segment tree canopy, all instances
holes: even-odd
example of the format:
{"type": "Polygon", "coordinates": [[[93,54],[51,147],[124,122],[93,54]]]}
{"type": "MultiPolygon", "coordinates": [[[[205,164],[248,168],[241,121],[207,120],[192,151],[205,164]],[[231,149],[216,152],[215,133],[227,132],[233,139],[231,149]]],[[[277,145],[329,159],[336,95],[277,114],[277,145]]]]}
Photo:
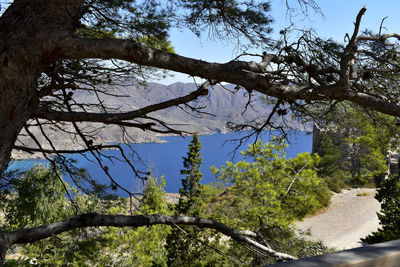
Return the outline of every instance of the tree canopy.
{"type": "Polygon", "coordinates": [[[399,190],[400,186],[399,181],[399,175],[395,175],[390,177],[382,183],[382,187],[378,189],[378,193],[374,196],[381,204],[381,210],[377,214],[380,222],[380,226],[378,230],[370,234],[367,237],[360,239],[364,242],[371,244],[379,243],[394,240],[399,239],[400,235],[399,230],[399,190]]]}
{"type": "MultiPolygon", "coordinates": [[[[182,106],[193,112],[200,111],[190,103],[208,94],[209,86],[223,82],[232,83],[250,93],[258,92],[266,96],[277,105],[266,121],[255,121],[234,129],[262,129],[268,126],[278,127],[269,117],[285,115],[284,110],[290,108],[305,113],[313,106],[321,104],[336,105],[346,101],[393,116],[399,116],[397,85],[397,34],[361,32],[361,24],[366,8],[362,8],[356,18],[353,33],[349,35],[344,44],[320,38],[310,31],[300,32],[300,38],[295,38],[290,30],[282,30],[280,40],[272,40],[269,35],[272,26],[268,2],[238,1],[90,1],[78,0],[66,3],[62,1],[43,2],[18,0],[11,3],[1,16],[0,31],[3,46],[1,71],[3,91],[1,107],[2,121],[0,170],[4,172],[7,166],[13,149],[29,152],[43,152],[48,155],[89,151],[108,147],[97,142],[95,136],[99,125],[115,125],[162,133],[182,134],[184,130],[159,119],[151,113],[174,106],[182,106]],[[214,38],[230,38],[261,49],[262,53],[253,56],[256,61],[243,61],[238,58],[226,63],[214,63],[185,57],[174,53],[168,40],[168,31],[173,28],[187,28],[198,34],[207,29],[214,38]],[[169,70],[205,79],[205,83],[192,93],[136,109],[122,110],[115,103],[123,95],[112,90],[113,86],[129,83],[139,83],[144,79],[165,74],[169,70]],[[81,149],[74,150],[55,147],[52,143],[52,129],[65,132],[81,149]],[[22,137],[33,140],[34,147],[26,146],[22,137]],[[112,105],[104,99],[116,98],[112,105]],[[85,92],[83,99],[77,96],[85,92]]],[[[314,1],[298,1],[303,4],[313,6],[314,1]]],[[[123,129],[121,133],[129,141],[129,135],[123,129]]]]}
{"type": "MultiPolygon", "coordinates": [[[[368,9],[361,8],[355,20],[353,33],[347,35],[343,44],[321,38],[310,31],[292,33],[289,29],[281,31],[280,40],[272,40],[269,34],[271,30],[270,4],[266,1],[200,0],[192,1],[180,0],[174,1],[94,0],[13,0],[0,16],[0,159],[0,174],[3,181],[8,182],[5,174],[13,149],[32,153],[39,152],[56,167],[79,173],[62,154],[90,152],[115,187],[120,187],[117,180],[110,173],[108,167],[103,165],[101,149],[111,148],[120,150],[120,157],[128,162],[136,176],[144,180],[148,174],[140,171],[126,155],[119,145],[101,143],[96,140],[99,126],[115,125],[121,128],[120,133],[127,142],[133,141],[126,129],[135,128],[160,134],[184,134],[185,130],[154,116],[157,111],[177,106],[194,115],[202,114],[200,107],[195,105],[195,101],[207,95],[214,84],[230,83],[250,96],[257,93],[275,105],[270,113],[255,121],[231,123],[231,127],[238,130],[249,129],[259,132],[268,127],[276,129],[282,127],[279,120],[272,119],[300,113],[312,116],[313,107],[323,105],[334,107],[346,102],[396,117],[400,116],[398,81],[399,63],[398,46],[399,34],[385,33],[382,27],[379,32],[361,31],[362,18],[368,9]],[[174,53],[173,46],[168,39],[168,33],[173,28],[189,29],[198,35],[207,30],[213,38],[238,40],[245,45],[260,48],[259,55],[252,54],[254,61],[242,60],[241,56],[224,63],[215,63],[187,57],[174,53]],[[127,83],[141,84],[150,77],[158,77],[168,74],[170,70],[201,78],[205,81],[193,92],[147,106],[122,109],[118,103],[124,95],[114,89],[127,83]],[[54,139],[61,133],[66,134],[77,149],[55,146],[54,139]],[[26,145],[29,139],[34,146],[26,145]]],[[[30,229],[2,232],[0,242],[2,262],[9,246],[15,243],[31,242],[73,228],[104,225],[125,226],[140,226],[152,224],[194,224],[218,229],[243,242],[253,242],[237,232],[213,221],[193,218],[156,215],[126,217],[86,214],[30,229]]],[[[278,257],[292,259],[290,255],[276,253],[257,243],[255,245],[278,257]]],[[[313,0],[298,0],[301,5],[316,7],[313,0]]]]}

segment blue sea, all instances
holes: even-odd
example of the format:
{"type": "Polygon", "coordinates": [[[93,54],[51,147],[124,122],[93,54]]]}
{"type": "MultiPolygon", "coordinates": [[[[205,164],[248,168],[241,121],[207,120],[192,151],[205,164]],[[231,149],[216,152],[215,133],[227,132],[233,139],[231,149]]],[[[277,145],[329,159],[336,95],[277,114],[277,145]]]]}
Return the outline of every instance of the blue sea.
{"type": "MultiPolygon", "coordinates": [[[[179,171],[183,168],[183,159],[186,155],[191,137],[184,138],[174,136],[172,137],[163,137],[164,143],[149,143],[133,144],[132,146],[137,155],[126,147],[126,154],[132,158],[135,166],[142,170],[150,171],[154,177],[159,177],[163,176],[167,184],[165,188],[167,192],[174,193],[178,192],[181,185],[182,176],[179,171]],[[139,154],[141,161],[137,160],[139,154]]],[[[230,140],[241,138],[247,134],[246,132],[239,133],[217,134],[201,136],[203,164],[201,168],[203,175],[202,183],[206,184],[214,182],[215,178],[210,169],[211,166],[221,167],[227,161],[232,161],[236,162],[242,159],[241,155],[239,151],[246,149],[248,144],[254,143],[254,139],[250,139],[246,144],[241,146],[235,155],[234,151],[239,142],[231,142],[230,140]]],[[[132,192],[139,192],[142,188],[142,182],[135,178],[131,168],[124,162],[116,160],[110,161],[106,160],[103,164],[108,166],[110,173],[118,182],[122,186],[132,192]]],[[[302,131],[296,131],[290,133],[288,137],[289,141],[286,151],[287,158],[295,157],[298,153],[305,152],[311,152],[312,144],[312,135],[302,131]]],[[[87,154],[88,159],[80,155],[75,155],[71,158],[77,160],[77,166],[81,168],[85,168],[91,177],[100,182],[110,184],[108,178],[98,164],[90,161],[93,158],[87,154]]],[[[45,160],[22,160],[13,162],[9,167],[9,170],[14,169],[25,170],[30,168],[35,164],[41,163],[46,164],[45,160]]],[[[120,152],[113,150],[108,150],[103,153],[109,156],[118,156],[120,152]]],[[[269,141],[271,137],[269,133],[265,133],[261,138],[265,141],[269,141]]],[[[116,193],[122,196],[127,195],[121,191],[117,191],[116,193]]],[[[64,177],[65,180],[71,180],[67,177],[64,177]]]]}

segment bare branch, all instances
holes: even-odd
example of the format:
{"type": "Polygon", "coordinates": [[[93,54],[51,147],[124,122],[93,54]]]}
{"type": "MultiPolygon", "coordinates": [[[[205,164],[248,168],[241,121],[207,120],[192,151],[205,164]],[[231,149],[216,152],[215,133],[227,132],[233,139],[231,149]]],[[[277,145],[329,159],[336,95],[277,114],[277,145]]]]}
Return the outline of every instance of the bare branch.
{"type": "Polygon", "coordinates": [[[357,41],[381,41],[379,42],[385,41],[391,38],[396,38],[394,39],[400,40],[400,34],[394,33],[389,33],[391,34],[386,34],[378,36],[365,36],[367,35],[359,36],[357,39],[357,41]]]}
{"type": "Polygon", "coordinates": [[[362,17],[366,11],[367,10],[365,6],[359,11],[359,12],[356,18],[355,26],[354,29],[353,34],[345,50],[345,54],[350,53],[354,46],[357,40],[357,38],[361,22],[362,17]]]}
{"type": "Polygon", "coordinates": [[[71,111],[67,112],[62,112],[53,110],[49,110],[45,108],[39,108],[34,117],[50,120],[77,122],[81,121],[100,122],[111,124],[119,124],[125,120],[130,120],[142,117],[147,114],[156,111],[181,104],[184,104],[198,98],[198,97],[208,95],[208,91],[205,87],[200,87],[199,89],[185,96],[180,97],[156,104],[150,105],[138,110],[128,112],[114,113],[101,113],[79,112],[75,112],[71,111]]]}
{"type": "Polygon", "coordinates": [[[384,29],[383,25],[384,21],[388,18],[387,16],[383,18],[380,24],[378,36],[381,36],[382,32],[383,27],[384,29]]]}
{"type": "Polygon", "coordinates": [[[117,149],[119,145],[95,145],[89,148],[73,150],[59,149],[51,149],[35,148],[23,146],[19,146],[17,145],[13,147],[15,148],[13,149],[24,151],[29,153],[33,153],[37,152],[49,154],[79,154],[95,150],[113,149],[117,149]]]}
{"type": "Polygon", "coordinates": [[[353,64],[354,66],[354,60],[356,56],[356,50],[355,45],[356,43],[362,17],[366,11],[367,10],[365,6],[359,11],[359,12],[357,16],[353,33],[343,53],[340,64],[341,71],[340,76],[340,82],[343,86],[347,86],[351,78],[351,68],[353,64]]]}
{"type": "MultiPolygon", "coordinates": [[[[241,86],[250,90],[255,90],[263,94],[277,98],[287,100],[299,99],[308,101],[317,100],[332,99],[341,101],[346,100],[356,103],[362,106],[372,108],[383,113],[400,117],[400,107],[397,103],[393,103],[359,93],[349,91],[350,86],[349,82],[350,62],[355,56],[350,52],[355,42],[353,37],[357,34],[361,17],[366,9],[362,8],[358,15],[353,35],[344,52],[340,67],[341,79],[336,83],[318,86],[308,84],[304,85],[283,84],[279,81],[275,82],[263,73],[258,73],[264,67],[253,63],[235,61],[221,64],[202,61],[143,46],[131,40],[107,39],[93,39],[67,38],[59,42],[59,49],[65,58],[116,58],[143,65],[167,69],[203,78],[215,80],[217,82],[227,82],[241,86]]],[[[36,115],[48,118],[52,117],[72,120],[72,115],[62,115],[58,113],[51,114],[41,110],[36,115]]],[[[284,60],[288,63],[294,59],[278,57],[277,61],[284,60]]],[[[99,115],[94,115],[93,120],[104,121],[99,115]]],[[[82,115],[82,118],[86,118],[90,121],[90,115],[82,115]]],[[[128,114],[123,115],[129,118],[137,114],[128,114]]]]}
{"type": "Polygon", "coordinates": [[[137,227],[148,226],[161,224],[166,225],[189,225],[212,229],[222,233],[243,244],[248,245],[255,249],[266,253],[270,256],[282,260],[295,260],[296,258],[287,254],[275,251],[249,238],[242,235],[240,231],[232,229],[221,223],[206,219],[192,217],[182,216],[152,215],[138,215],[134,216],[118,215],[102,215],[95,213],[90,213],[76,216],[57,222],[37,227],[8,232],[3,232],[7,237],[11,244],[20,244],[29,243],[49,237],[71,230],[84,227],[112,226],[117,227],[126,227],[124,226],[137,227]]]}
{"type": "Polygon", "coordinates": [[[306,167],[310,162],[310,160],[308,160],[302,167],[294,176],[294,177],[291,182],[286,191],[286,195],[287,194],[289,193],[291,188],[295,182],[299,177],[299,175],[306,167]]]}

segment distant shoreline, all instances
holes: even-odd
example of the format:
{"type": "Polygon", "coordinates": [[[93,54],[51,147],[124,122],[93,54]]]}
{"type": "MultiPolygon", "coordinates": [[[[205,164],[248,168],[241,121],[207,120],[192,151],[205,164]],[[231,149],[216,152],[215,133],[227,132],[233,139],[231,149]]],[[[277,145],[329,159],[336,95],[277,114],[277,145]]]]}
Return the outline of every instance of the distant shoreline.
{"type": "MultiPolygon", "coordinates": [[[[13,161],[34,160],[46,160],[42,154],[37,152],[36,152],[32,154],[25,152],[13,151],[13,156],[12,154],[13,161]]],[[[153,139],[151,140],[145,140],[139,141],[135,143],[129,143],[132,144],[159,144],[168,143],[168,141],[167,140],[163,140],[163,138],[174,137],[180,137],[184,138],[192,136],[189,134],[184,134],[183,137],[179,135],[173,134],[168,134],[166,135],[155,135],[153,139]]],[[[226,135],[224,134],[235,133],[224,130],[217,130],[219,131],[209,132],[199,132],[200,136],[208,136],[217,134],[221,134],[226,135]]],[[[106,144],[113,144],[128,145],[123,143],[108,142],[110,143],[103,142],[106,144]]],[[[293,130],[296,131],[305,132],[309,132],[308,130],[304,129],[300,129],[298,130],[293,130]]],[[[76,146],[71,149],[84,149],[80,146],[76,146]]],[[[106,148],[102,150],[116,150],[111,148],[110,148],[106,148]]],[[[288,132],[290,131],[294,131],[292,130],[288,130],[288,132]]],[[[235,132],[236,133],[241,133],[239,132],[235,132]]]]}
{"type": "MultiPolygon", "coordinates": [[[[13,161],[34,160],[46,160],[44,156],[41,153],[37,152],[31,154],[31,153],[20,151],[13,151],[12,155],[12,159],[13,161]]],[[[139,141],[135,143],[130,143],[133,144],[158,144],[167,143],[168,141],[162,139],[162,138],[167,137],[180,137],[179,135],[175,134],[168,134],[164,135],[155,135],[153,140],[147,140],[139,141]]],[[[219,131],[212,132],[208,132],[200,133],[200,136],[206,136],[216,134],[226,134],[230,132],[226,131],[223,131],[219,130],[219,131]]],[[[127,144],[121,143],[113,143],[109,142],[111,143],[106,143],[107,145],[118,144],[125,145],[127,144]]],[[[189,137],[192,135],[188,134],[183,134],[183,138],[189,137]]],[[[82,147],[78,146],[76,146],[71,149],[82,149],[82,147]]],[[[116,149],[108,148],[105,148],[101,150],[114,150],[116,149]]]]}
{"type": "MultiPolygon", "coordinates": [[[[151,170],[154,177],[164,177],[167,183],[165,190],[170,193],[177,193],[181,185],[180,182],[182,176],[180,173],[182,166],[182,159],[187,153],[187,148],[191,138],[171,137],[167,136],[162,140],[169,142],[160,144],[155,143],[151,144],[139,144],[132,146],[137,154],[133,155],[129,149],[125,149],[126,155],[138,169],[145,172],[151,170]]],[[[200,139],[202,143],[202,151],[203,162],[202,167],[203,179],[203,183],[207,184],[215,181],[215,175],[209,170],[213,166],[219,167],[225,165],[227,161],[240,161],[242,158],[240,153],[236,153],[234,159],[232,152],[236,148],[237,143],[228,142],[230,140],[240,138],[250,132],[244,132],[240,133],[232,132],[231,133],[202,135],[200,139]]],[[[136,192],[139,180],[135,179],[131,167],[122,161],[118,160],[111,161],[104,157],[103,165],[109,167],[109,172],[118,177],[120,185],[136,192]]],[[[312,137],[303,131],[288,133],[291,144],[286,148],[286,155],[289,159],[295,157],[298,153],[307,152],[311,152],[311,145],[312,137]]],[[[87,172],[100,183],[110,183],[108,177],[97,163],[88,161],[84,156],[76,154],[70,156],[77,160],[76,167],[86,169],[87,172]]],[[[30,159],[25,161],[16,161],[9,166],[9,170],[26,170],[32,168],[36,162],[46,164],[46,161],[40,160],[30,159]]],[[[248,145],[254,143],[254,137],[250,140],[247,140],[239,150],[243,150],[247,149],[248,145]]],[[[120,157],[120,153],[116,150],[103,153],[114,157],[120,157]]],[[[260,138],[267,142],[272,136],[266,131],[260,138]]],[[[124,197],[126,193],[117,191],[116,194],[124,197]]]]}

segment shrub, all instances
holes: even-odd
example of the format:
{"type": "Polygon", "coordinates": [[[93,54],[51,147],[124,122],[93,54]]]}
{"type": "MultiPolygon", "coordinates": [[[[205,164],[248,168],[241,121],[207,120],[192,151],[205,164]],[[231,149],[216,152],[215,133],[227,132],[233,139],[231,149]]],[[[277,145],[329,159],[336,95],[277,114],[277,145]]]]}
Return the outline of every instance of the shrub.
{"type": "Polygon", "coordinates": [[[381,211],[377,213],[379,218],[381,227],[376,231],[361,240],[370,244],[378,243],[398,239],[400,239],[400,176],[396,175],[397,176],[391,176],[390,178],[383,182],[375,197],[381,204],[381,211]]]}

